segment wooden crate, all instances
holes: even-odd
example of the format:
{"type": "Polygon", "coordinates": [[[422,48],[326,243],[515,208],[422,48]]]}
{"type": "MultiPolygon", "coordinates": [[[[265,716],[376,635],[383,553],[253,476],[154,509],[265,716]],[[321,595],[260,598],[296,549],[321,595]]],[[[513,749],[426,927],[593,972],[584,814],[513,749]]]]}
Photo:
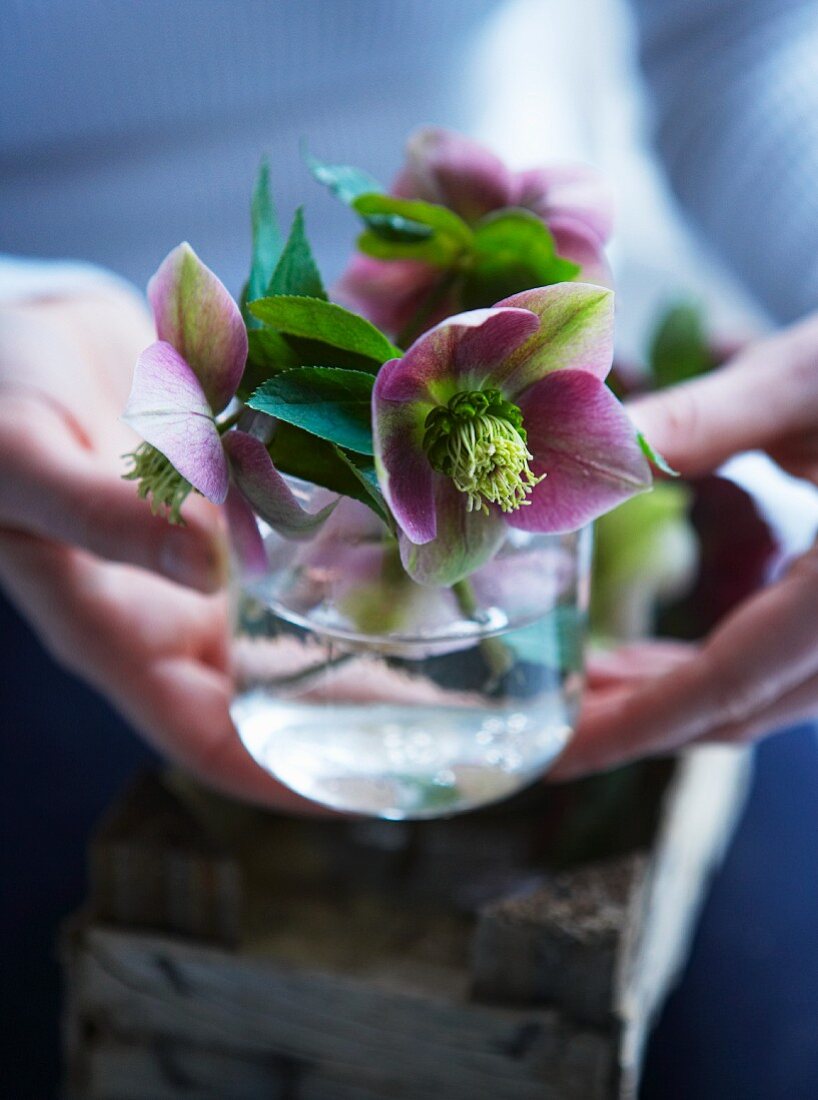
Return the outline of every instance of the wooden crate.
{"type": "Polygon", "coordinates": [[[696,749],[675,763],[643,765],[564,787],[533,791],[491,811],[435,822],[297,821],[255,811],[207,794],[178,777],[144,776],[103,821],[91,853],[92,888],[87,909],[66,933],[68,1095],[85,1100],[256,1100],[598,1100],[635,1096],[647,1030],[683,961],[708,878],[732,832],[750,772],[746,752],[717,747],[696,749]]]}

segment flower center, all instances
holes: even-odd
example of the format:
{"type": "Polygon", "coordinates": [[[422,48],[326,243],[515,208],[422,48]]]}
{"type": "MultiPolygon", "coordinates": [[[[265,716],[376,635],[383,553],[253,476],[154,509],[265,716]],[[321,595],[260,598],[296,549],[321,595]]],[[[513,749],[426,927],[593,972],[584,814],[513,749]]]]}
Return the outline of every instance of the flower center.
{"type": "Polygon", "coordinates": [[[143,500],[150,495],[151,511],[155,514],[164,509],[170,523],[181,523],[180,510],[184,501],[192,489],[191,484],[180,474],[166,457],[149,443],[143,443],[132,453],[124,457],[132,459],[132,468],[124,475],[125,479],[138,481],[138,497],[143,500]]]}
{"type": "Polygon", "coordinates": [[[451,478],[457,489],[468,497],[468,511],[479,510],[488,515],[488,504],[495,504],[507,513],[529,504],[528,496],[545,475],[535,476],[529,465],[533,458],[527,447],[520,409],[505,399],[497,388],[457,393],[446,405],[434,408],[426,418],[423,448],[435,470],[451,478]]]}

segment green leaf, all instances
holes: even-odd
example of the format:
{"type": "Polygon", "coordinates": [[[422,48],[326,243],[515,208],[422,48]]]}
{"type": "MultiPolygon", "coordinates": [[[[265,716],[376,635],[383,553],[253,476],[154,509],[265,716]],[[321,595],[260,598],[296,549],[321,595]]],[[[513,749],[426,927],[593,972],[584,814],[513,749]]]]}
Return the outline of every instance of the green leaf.
{"type": "Polygon", "coordinates": [[[338,450],[334,445],[284,421],[277,421],[272,439],[268,447],[268,451],[275,466],[279,471],[360,501],[374,510],[372,494],[364,487],[358,474],[350,469],[351,460],[345,461],[339,457],[338,450]]]}
{"type": "Polygon", "coordinates": [[[470,252],[473,244],[472,230],[460,217],[446,207],[417,200],[402,199],[380,194],[364,194],[355,199],[352,204],[367,224],[367,231],[359,238],[358,247],[367,254],[383,259],[416,259],[443,267],[450,267],[463,261],[470,252]]]}
{"type": "Polygon", "coordinates": [[[394,531],[395,525],[380,489],[374,464],[369,458],[359,454],[349,455],[341,448],[335,445],[335,450],[339,461],[345,465],[359,483],[367,497],[365,501],[388,526],[394,531]]]}
{"type": "Polygon", "coordinates": [[[282,246],[281,237],[270,189],[270,178],[269,165],[266,159],[261,162],[251,204],[252,244],[252,257],[250,274],[241,298],[242,313],[252,326],[253,322],[247,311],[247,302],[263,296],[276,267],[282,246]]]}
{"type": "Polygon", "coordinates": [[[318,364],[352,370],[362,370],[374,375],[379,365],[370,358],[337,348],[318,341],[283,335],[271,328],[259,328],[248,331],[249,348],[247,365],[238,392],[239,399],[244,400],[271,377],[285,371],[305,365],[318,364]]]}
{"type": "Polygon", "coordinates": [[[285,370],[300,366],[304,360],[277,331],[270,329],[258,328],[248,330],[248,360],[237,395],[242,401],[273,375],[285,370]]]}
{"type": "Polygon", "coordinates": [[[266,296],[285,295],[301,295],[326,300],[327,295],[311,249],[305,233],[303,208],[299,207],[296,211],[288,239],[281,254],[269,284],[263,292],[266,296]]]}
{"type": "Polygon", "coordinates": [[[699,307],[691,302],[681,302],[669,308],[659,322],[654,333],[649,353],[649,360],[656,388],[663,388],[697,376],[710,370],[716,365],[709,349],[703,314],[699,307]]]}
{"type": "Polygon", "coordinates": [[[393,208],[397,202],[406,201],[389,195],[369,194],[356,197],[351,206],[359,212],[368,229],[378,241],[394,244],[418,244],[422,241],[429,241],[433,236],[435,230],[419,221],[413,221],[400,213],[396,213],[393,208]],[[369,212],[361,209],[361,205],[375,208],[369,212]]]}
{"type": "Polygon", "coordinates": [[[314,365],[364,371],[375,375],[381,364],[372,358],[320,341],[290,335],[283,337],[293,350],[297,357],[297,362],[292,365],[314,365]]]}
{"type": "Polygon", "coordinates": [[[488,216],[479,223],[474,232],[474,261],[464,280],[464,307],[468,309],[485,307],[523,290],[573,280],[581,270],[579,266],[558,256],[553,238],[545,223],[528,211],[515,209],[488,216]]]}
{"type": "Polygon", "coordinates": [[[322,367],[302,367],[283,372],[262,385],[247,402],[250,407],[299,427],[321,438],[359,453],[371,455],[373,451],[371,423],[371,399],[374,377],[369,373],[322,367]]]}
{"type": "Polygon", "coordinates": [[[330,190],[342,202],[349,205],[362,194],[378,193],[383,190],[379,183],[364,171],[348,165],[331,165],[323,162],[307,153],[305,157],[307,165],[315,179],[330,190]]]}
{"type": "Polygon", "coordinates": [[[652,465],[668,476],[676,478],[680,476],[679,472],[672,468],[662,455],[657,451],[653,447],[642,433],[638,432],[637,437],[640,448],[645,456],[652,465]]]}
{"type": "Polygon", "coordinates": [[[379,365],[402,354],[376,327],[362,317],[335,304],[311,297],[279,296],[260,299],[249,304],[250,313],[267,325],[286,335],[316,340],[334,347],[363,356],[379,365]]]}

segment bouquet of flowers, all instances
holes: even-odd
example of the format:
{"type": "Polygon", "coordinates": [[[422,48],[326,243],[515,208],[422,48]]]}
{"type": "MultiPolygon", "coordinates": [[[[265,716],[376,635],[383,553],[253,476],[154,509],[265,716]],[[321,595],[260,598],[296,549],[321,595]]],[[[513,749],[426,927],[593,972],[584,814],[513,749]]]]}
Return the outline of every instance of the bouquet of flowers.
{"type": "MultiPolygon", "coordinates": [[[[146,441],[132,458],[139,491],[175,520],[191,488],[219,505],[230,499],[234,517],[247,508],[287,538],[309,536],[328,518],[332,505],[313,515],[303,510],[282,474],[301,478],[368,505],[396,536],[407,573],[423,584],[450,585],[472,573],[499,549],[506,525],[537,533],[573,531],[651,484],[651,452],[604,381],[612,363],[613,301],[603,249],[611,222],[604,188],[588,169],[512,173],[486,150],[455,135],[426,129],[409,140],[407,164],[388,194],[358,169],[312,162],[313,172],[364,222],[357,253],[330,300],[322,282],[298,211],[285,244],[279,242],[265,167],[253,200],[254,249],[251,269],[240,307],[187,243],[171,251],[148,286],[159,338],[140,356],[124,418],[146,441]]],[[[260,560],[252,545],[242,542],[246,561],[260,560]]],[[[253,528],[237,518],[234,524],[246,535],[253,528]]]]}
{"type": "MultiPolygon", "coordinates": [[[[130,458],[139,493],[176,522],[191,490],[225,507],[243,577],[262,576],[286,558],[298,600],[276,596],[278,613],[300,629],[327,623],[327,576],[352,617],[319,659],[315,639],[292,635],[276,652],[276,730],[281,727],[281,693],[331,704],[337,728],[363,728],[344,710],[365,680],[369,707],[404,698],[435,708],[475,711],[470,737],[485,737],[486,699],[520,709],[520,698],[542,699],[546,638],[533,627],[572,591],[574,635],[580,631],[585,599],[580,566],[553,565],[535,556],[532,537],[566,538],[652,483],[651,464],[663,466],[606,382],[613,353],[613,295],[603,249],[611,228],[610,202],[601,179],[587,167],[562,166],[514,173],[484,148],[456,134],[426,128],[410,138],[405,165],[388,192],[360,169],[308,160],[312,172],[362,223],[356,252],[332,293],[325,289],[298,209],[285,241],[279,233],[264,165],[252,201],[253,251],[248,281],[238,303],[187,243],[166,257],[148,286],[158,337],[139,357],[124,418],[145,440],[130,458]],[[454,640],[451,607],[477,632],[484,677],[453,674],[453,654],[464,652],[463,632],[454,640]],[[365,635],[369,657],[337,645],[365,635]],[[372,642],[373,622],[402,636],[372,642]],[[417,641],[411,673],[395,665],[417,641]]],[[[286,772],[279,747],[250,750],[293,786],[326,801],[334,800],[302,779],[303,757],[286,772]]],[[[536,764],[499,765],[526,782],[557,750],[540,739],[536,764]]],[[[453,768],[436,759],[419,782],[446,787],[453,768]]],[[[560,644],[568,619],[557,617],[547,629],[560,644]]],[[[409,734],[393,713],[390,727],[399,739],[409,734]]],[[[562,714],[561,746],[573,720],[562,714]]],[[[322,755],[313,740],[310,761],[322,755]]],[[[256,668],[253,690],[265,679],[256,668]]]]}

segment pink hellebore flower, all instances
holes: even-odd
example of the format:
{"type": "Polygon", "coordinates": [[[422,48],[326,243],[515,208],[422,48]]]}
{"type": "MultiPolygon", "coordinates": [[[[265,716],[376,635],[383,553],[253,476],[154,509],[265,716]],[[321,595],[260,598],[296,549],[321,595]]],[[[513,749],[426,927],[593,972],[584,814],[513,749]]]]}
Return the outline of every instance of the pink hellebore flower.
{"type": "Polygon", "coordinates": [[[232,400],[243,375],[248,347],[247,332],[238,307],[216,275],[202,263],[186,242],[169,254],[148,284],[148,295],[154,314],[158,338],[137,359],[131,392],[123,417],[147,442],[135,452],[132,476],[139,479],[141,495],[151,494],[154,505],[166,505],[174,520],[191,486],[215,504],[222,504],[230,497],[228,513],[239,530],[246,557],[261,565],[258,541],[250,542],[247,501],[271,527],[291,536],[311,533],[326,517],[327,510],[314,516],[304,511],[272,463],[262,440],[238,429],[222,433],[214,419],[232,400]]]}
{"type": "MultiPolygon", "coordinates": [[[[496,155],[464,136],[438,128],[426,128],[415,133],[407,144],[407,161],[394,182],[391,193],[397,197],[421,200],[447,206],[471,225],[492,212],[508,208],[525,208],[543,219],[551,233],[559,256],[579,264],[583,281],[611,286],[611,275],[602,250],[612,230],[613,216],[611,196],[600,174],[587,165],[567,164],[513,173],[496,155]]],[[[413,260],[385,261],[357,254],[335,288],[334,297],[343,305],[362,313],[394,337],[413,319],[441,276],[431,265],[413,260]]],[[[442,303],[431,323],[453,313],[452,302],[442,303]]]]}
{"type": "Polygon", "coordinates": [[[403,356],[382,366],[373,389],[373,420],[376,468],[383,491],[401,530],[401,552],[405,567],[422,584],[451,585],[469,574],[495,554],[510,527],[532,532],[573,531],[652,483],[651,472],[630,419],[604,382],[612,363],[613,295],[606,289],[585,284],[565,283],[518,293],[495,306],[454,316],[420,337],[403,356]]]}

